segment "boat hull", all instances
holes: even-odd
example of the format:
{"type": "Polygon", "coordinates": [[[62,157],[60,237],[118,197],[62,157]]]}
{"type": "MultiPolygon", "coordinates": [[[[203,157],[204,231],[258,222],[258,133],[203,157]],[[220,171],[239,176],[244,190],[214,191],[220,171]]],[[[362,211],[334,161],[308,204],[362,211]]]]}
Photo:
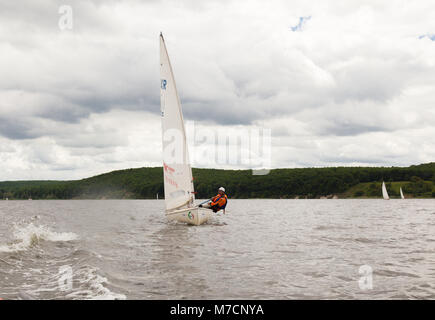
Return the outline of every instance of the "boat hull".
{"type": "Polygon", "coordinates": [[[173,221],[183,222],[189,224],[196,225],[200,225],[208,221],[211,216],[213,211],[209,209],[200,208],[196,207],[197,208],[188,208],[172,211],[166,214],[168,220],[173,221]]]}

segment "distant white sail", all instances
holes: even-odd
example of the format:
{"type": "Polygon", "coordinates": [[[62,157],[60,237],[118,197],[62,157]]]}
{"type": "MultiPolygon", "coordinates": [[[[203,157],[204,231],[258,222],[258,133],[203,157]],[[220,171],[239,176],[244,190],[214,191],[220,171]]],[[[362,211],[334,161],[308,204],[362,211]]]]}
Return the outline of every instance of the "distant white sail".
{"type": "Polygon", "coordinates": [[[402,189],[400,186],[400,191],[401,199],[405,199],[404,195],[403,194],[402,189]]]}
{"type": "Polygon", "coordinates": [[[172,69],[164,40],[162,35],[160,35],[160,55],[161,93],[161,105],[162,127],[163,151],[164,187],[166,210],[169,211],[179,209],[192,207],[194,202],[194,191],[192,173],[190,164],[184,124],[180,100],[178,94],[172,69]]]}
{"type": "Polygon", "coordinates": [[[383,182],[382,187],[382,193],[383,197],[385,200],[389,200],[390,199],[385,185],[385,182],[383,182]]]}

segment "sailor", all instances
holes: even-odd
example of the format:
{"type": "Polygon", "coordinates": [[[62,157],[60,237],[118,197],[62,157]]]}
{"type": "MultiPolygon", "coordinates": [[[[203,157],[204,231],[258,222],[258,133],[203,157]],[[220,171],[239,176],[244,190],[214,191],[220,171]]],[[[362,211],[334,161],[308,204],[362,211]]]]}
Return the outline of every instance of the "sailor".
{"type": "Polygon", "coordinates": [[[200,203],[199,207],[203,207],[212,209],[214,212],[218,212],[220,210],[224,210],[225,213],[225,208],[227,204],[227,200],[228,200],[227,196],[225,193],[225,189],[221,186],[218,190],[218,194],[210,200],[212,201],[204,205],[201,205],[200,203]]]}

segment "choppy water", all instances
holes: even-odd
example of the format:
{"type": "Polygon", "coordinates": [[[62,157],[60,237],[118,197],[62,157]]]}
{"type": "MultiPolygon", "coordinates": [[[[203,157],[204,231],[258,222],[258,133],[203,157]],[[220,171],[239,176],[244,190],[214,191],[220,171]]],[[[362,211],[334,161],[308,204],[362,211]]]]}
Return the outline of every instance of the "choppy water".
{"type": "Polygon", "coordinates": [[[358,299],[435,298],[435,200],[230,200],[227,216],[219,215],[209,223],[199,227],[167,222],[163,214],[163,201],[151,200],[59,201],[35,201],[0,201],[0,299],[16,299],[27,294],[39,299],[331,299],[354,298],[358,299]],[[359,269],[363,264],[372,268],[372,289],[361,290],[359,269]],[[67,273],[72,275],[72,282],[63,279],[67,273]]]}

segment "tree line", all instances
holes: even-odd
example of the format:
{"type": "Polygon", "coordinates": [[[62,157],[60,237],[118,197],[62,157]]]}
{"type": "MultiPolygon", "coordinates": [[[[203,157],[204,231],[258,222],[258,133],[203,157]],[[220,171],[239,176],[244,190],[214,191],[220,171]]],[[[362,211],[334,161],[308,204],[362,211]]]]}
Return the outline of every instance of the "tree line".
{"type": "MultiPolygon", "coordinates": [[[[413,197],[435,197],[434,189],[435,181],[435,162],[407,167],[341,167],[286,169],[272,169],[268,175],[253,175],[251,170],[193,169],[194,183],[197,198],[208,198],[215,194],[219,186],[225,186],[229,198],[293,198],[297,197],[314,198],[336,194],[346,197],[381,197],[380,183],[385,180],[391,196],[397,195],[397,190],[396,182],[400,182],[404,192],[413,197]],[[360,183],[365,186],[352,194],[345,193],[360,183]]],[[[143,168],[120,170],[80,180],[66,181],[10,181],[0,182],[0,199],[106,199],[155,199],[158,193],[160,198],[164,198],[163,183],[163,167],[147,167],[143,168]]]]}

